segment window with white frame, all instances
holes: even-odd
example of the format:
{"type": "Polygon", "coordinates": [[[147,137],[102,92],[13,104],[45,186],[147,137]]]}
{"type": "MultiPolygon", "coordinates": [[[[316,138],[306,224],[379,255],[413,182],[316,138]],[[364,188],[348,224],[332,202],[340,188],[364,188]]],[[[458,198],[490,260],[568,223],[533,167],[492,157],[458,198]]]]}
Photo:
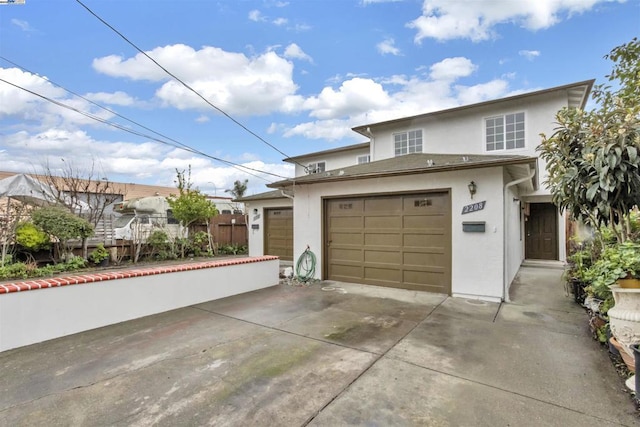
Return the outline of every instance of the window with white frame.
{"type": "Polygon", "coordinates": [[[518,113],[508,114],[500,116],[496,116],[485,119],[485,137],[486,151],[508,150],[521,148],[525,148],[525,115],[523,111],[518,113]]]}
{"type": "Polygon", "coordinates": [[[370,161],[370,155],[362,155],[357,157],[357,164],[362,164],[369,163],[370,161]]]}
{"type": "Polygon", "coordinates": [[[325,162],[316,162],[314,163],[309,163],[307,166],[307,173],[310,174],[315,174],[325,172],[326,166],[325,162]]]}
{"type": "Polygon", "coordinates": [[[414,130],[402,133],[397,133],[393,135],[394,139],[394,144],[395,156],[405,155],[412,153],[422,153],[422,130],[414,130]]]}

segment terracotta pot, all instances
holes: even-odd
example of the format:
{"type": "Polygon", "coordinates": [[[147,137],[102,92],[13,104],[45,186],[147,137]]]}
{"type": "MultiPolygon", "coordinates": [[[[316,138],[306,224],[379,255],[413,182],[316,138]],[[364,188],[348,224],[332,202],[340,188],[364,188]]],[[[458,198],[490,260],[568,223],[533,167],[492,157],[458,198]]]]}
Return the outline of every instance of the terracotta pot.
{"type": "Polygon", "coordinates": [[[632,278],[627,278],[623,279],[617,279],[616,284],[622,288],[627,289],[640,289],[640,279],[632,278]]]}
{"type": "Polygon", "coordinates": [[[615,337],[611,337],[610,342],[619,352],[622,359],[629,370],[630,371],[635,373],[635,357],[627,353],[623,346],[617,341],[615,337]]]}

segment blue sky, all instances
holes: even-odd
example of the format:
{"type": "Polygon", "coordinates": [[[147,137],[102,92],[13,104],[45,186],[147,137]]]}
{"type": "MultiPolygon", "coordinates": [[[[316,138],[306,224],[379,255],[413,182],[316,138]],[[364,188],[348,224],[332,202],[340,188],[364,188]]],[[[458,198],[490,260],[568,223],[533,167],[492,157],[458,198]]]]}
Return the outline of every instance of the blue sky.
{"type": "Polygon", "coordinates": [[[264,184],[280,178],[251,171],[252,176],[227,164],[150,139],[150,132],[90,103],[86,98],[146,127],[205,154],[283,177],[292,175],[293,167],[282,162],[284,155],[267,145],[264,140],[289,156],[365,142],[352,127],[594,78],[602,84],[612,64],[602,57],[615,47],[640,34],[640,1],[576,0],[365,0],[217,1],[195,0],[81,0],[91,10],[229,116],[225,116],[185,89],[74,0],[26,0],[25,5],[0,5],[0,83],[0,171],[39,172],[46,163],[53,172],[71,166],[80,170],[92,167],[109,180],[173,186],[176,171],[191,167],[193,183],[203,191],[219,195],[237,179],[249,179],[249,194],[265,191],[264,184]],[[27,92],[23,88],[148,136],[133,135],[70,111],[27,92]],[[264,141],[241,128],[230,116],[264,141]],[[83,97],[74,96],[53,82],[83,97]]]}

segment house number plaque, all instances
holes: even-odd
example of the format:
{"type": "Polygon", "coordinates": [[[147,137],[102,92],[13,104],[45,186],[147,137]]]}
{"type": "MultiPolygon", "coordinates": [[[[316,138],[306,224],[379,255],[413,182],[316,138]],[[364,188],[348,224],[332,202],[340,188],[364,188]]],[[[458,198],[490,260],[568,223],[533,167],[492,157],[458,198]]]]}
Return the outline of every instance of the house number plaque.
{"type": "Polygon", "coordinates": [[[474,212],[479,211],[484,209],[486,202],[487,201],[482,201],[476,203],[464,206],[463,205],[462,214],[465,214],[474,212]]]}

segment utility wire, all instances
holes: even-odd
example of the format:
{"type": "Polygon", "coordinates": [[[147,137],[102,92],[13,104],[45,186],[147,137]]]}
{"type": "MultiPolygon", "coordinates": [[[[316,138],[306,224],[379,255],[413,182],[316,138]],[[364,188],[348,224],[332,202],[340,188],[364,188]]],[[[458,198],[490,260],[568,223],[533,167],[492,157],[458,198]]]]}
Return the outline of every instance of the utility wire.
{"type": "MultiPolygon", "coordinates": [[[[66,91],[71,94],[80,98],[103,110],[113,114],[133,124],[151,132],[176,144],[177,145],[170,144],[151,137],[155,141],[180,149],[225,163],[237,169],[243,168],[268,174],[270,173],[231,162],[221,160],[196,149],[152,129],[126,117],[111,109],[103,106],[75,92],[70,90],[51,80],[46,79],[34,72],[0,55],[1,59],[49,83],[66,91]]],[[[240,171],[268,182],[272,182],[260,176],[251,173],[244,170],[240,171]]],[[[39,96],[33,92],[18,86],[14,84],[14,86],[39,96]]],[[[72,110],[84,115],[84,113],[71,107],[72,110]]],[[[280,178],[287,178],[274,174],[270,174],[280,178]]],[[[46,97],[41,96],[42,98],[46,99],[46,97]]],[[[95,119],[93,116],[89,118],[95,119]]]]}
{"type": "Polygon", "coordinates": [[[176,148],[182,149],[195,154],[199,154],[222,163],[227,164],[237,169],[238,168],[246,169],[241,171],[262,179],[268,182],[273,182],[259,176],[246,171],[249,170],[283,179],[288,179],[290,178],[269,172],[260,170],[239,164],[213,156],[206,154],[180,143],[182,148],[150,135],[148,135],[107,120],[95,115],[81,110],[50,98],[8,81],[0,78],[0,81],[22,90],[61,107],[75,112],[94,120],[129,133],[145,138],[176,148]]]}
{"type": "MultiPolygon", "coordinates": [[[[291,157],[248,128],[243,124],[217,106],[212,103],[189,85],[172,73],[135,44],[119,31],[99,16],[94,12],[80,0],[75,1],[88,11],[92,15],[124,40],[135,49],[142,54],[170,76],[210,106],[239,126],[244,130],[262,142],[287,158],[291,157]]],[[[295,163],[307,170],[306,166],[301,164],[294,160],[295,163]]]]}

